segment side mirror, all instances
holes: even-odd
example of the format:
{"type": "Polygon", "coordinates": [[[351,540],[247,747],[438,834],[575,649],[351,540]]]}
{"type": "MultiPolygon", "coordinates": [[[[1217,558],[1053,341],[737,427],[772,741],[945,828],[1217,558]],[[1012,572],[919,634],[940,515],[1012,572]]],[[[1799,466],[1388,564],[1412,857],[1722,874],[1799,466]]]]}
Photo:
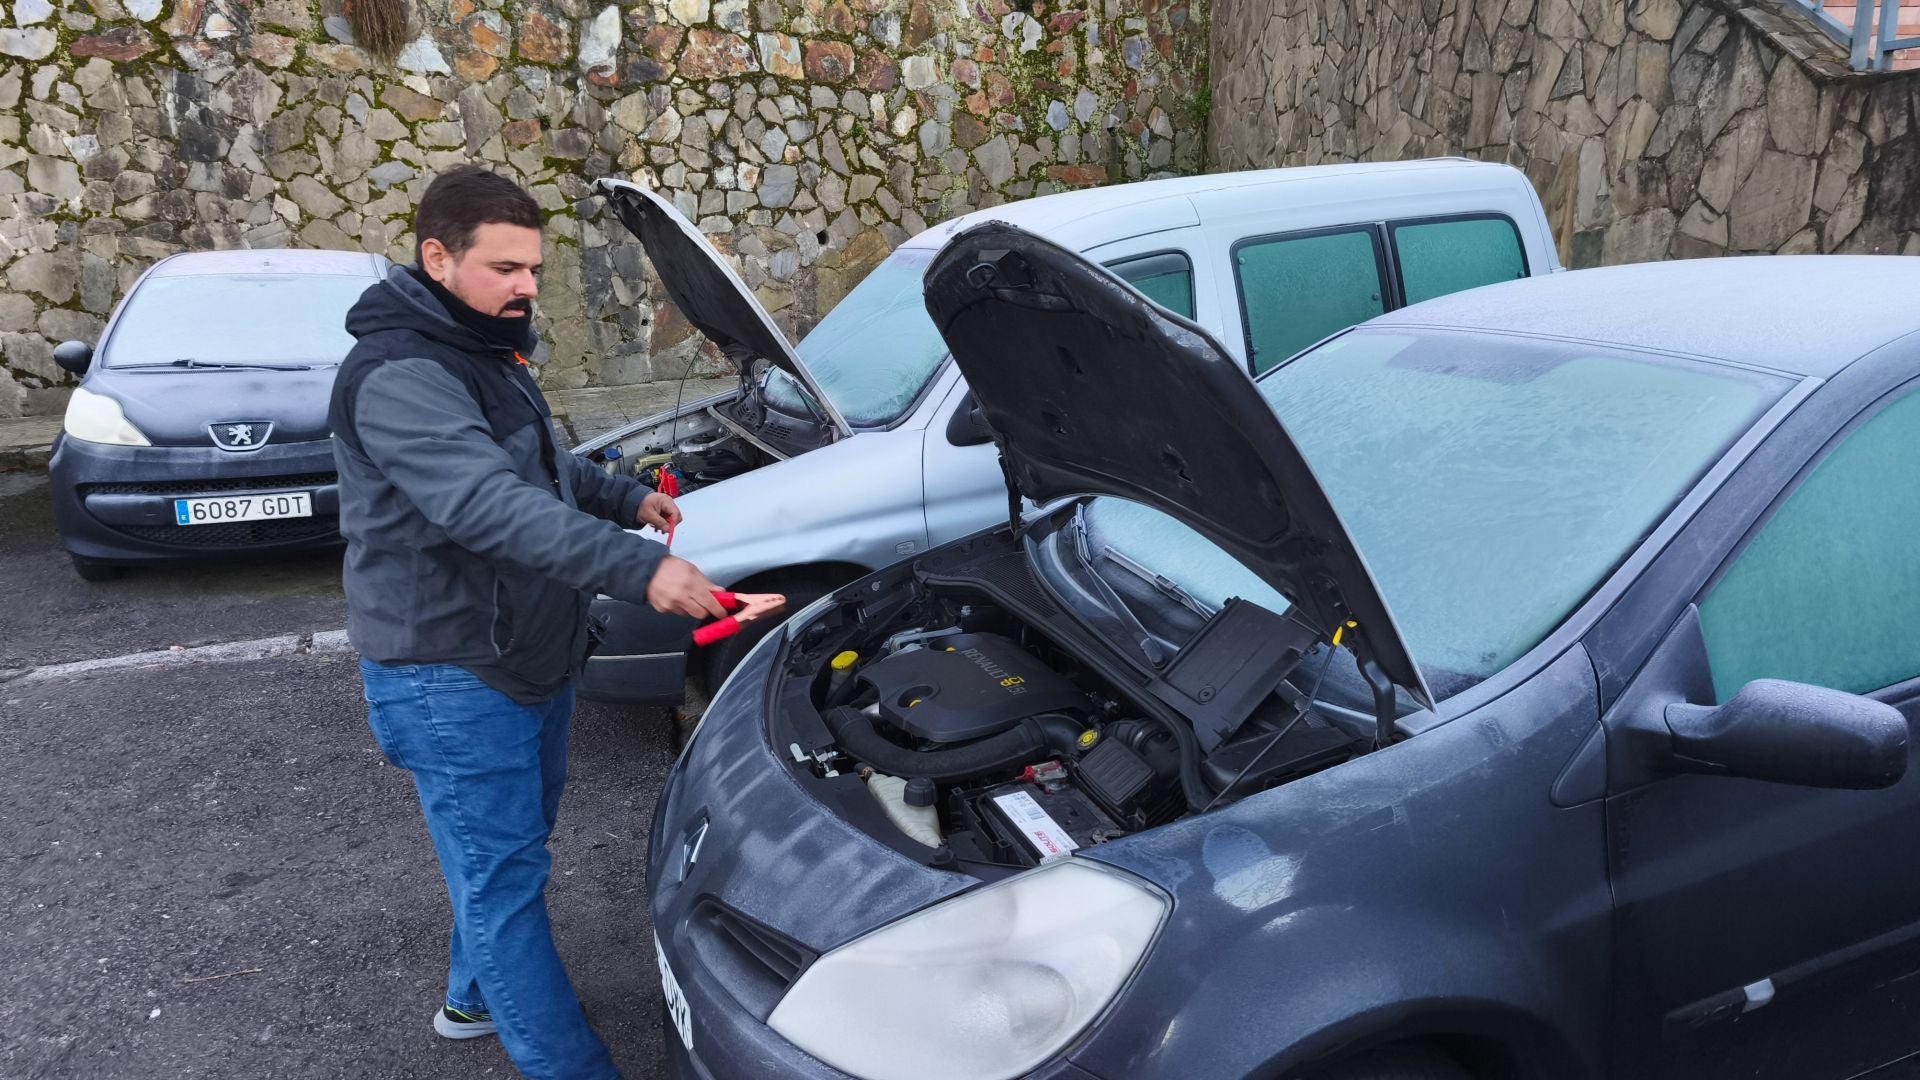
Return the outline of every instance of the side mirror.
{"type": "Polygon", "coordinates": [[[955,446],[970,446],[993,442],[993,435],[980,410],[976,396],[969,390],[959,404],[949,421],[946,433],[948,441],[955,446]]]}
{"type": "Polygon", "coordinates": [[[1671,759],[1658,763],[1667,771],[1722,775],[1819,788],[1872,789],[1890,787],[1901,779],[1907,768],[1909,729],[1905,717],[1892,706],[1853,694],[1781,680],[1763,679],[1748,683],[1733,699],[1717,707],[1674,703],[1664,708],[1664,720],[1671,737],[1671,759]]]}
{"type": "Polygon", "coordinates": [[[93,347],[84,341],[69,340],[56,347],[53,354],[54,361],[63,369],[77,376],[84,376],[90,367],[93,356],[93,347]]]}

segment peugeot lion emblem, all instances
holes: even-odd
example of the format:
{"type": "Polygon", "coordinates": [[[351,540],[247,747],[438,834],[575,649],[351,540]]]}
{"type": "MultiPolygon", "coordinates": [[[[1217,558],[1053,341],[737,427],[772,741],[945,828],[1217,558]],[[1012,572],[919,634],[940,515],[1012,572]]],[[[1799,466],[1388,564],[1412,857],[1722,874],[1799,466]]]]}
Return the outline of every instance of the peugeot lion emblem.
{"type": "Polygon", "coordinates": [[[209,425],[209,431],[216,445],[225,450],[239,452],[256,450],[267,442],[272,426],[271,422],[247,421],[243,422],[222,422],[209,425]]]}

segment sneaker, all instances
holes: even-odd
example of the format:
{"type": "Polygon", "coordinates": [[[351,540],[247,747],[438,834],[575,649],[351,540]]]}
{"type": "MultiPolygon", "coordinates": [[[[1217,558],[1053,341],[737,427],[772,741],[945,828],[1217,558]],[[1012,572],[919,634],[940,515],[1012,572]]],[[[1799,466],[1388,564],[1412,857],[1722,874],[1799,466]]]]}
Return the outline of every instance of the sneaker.
{"type": "Polygon", "coordinates": [[[496,1034],[497,1026],[488,1013],[473,1014],[445,1006],[433,1016],[433,1027],[438,1034],[449,1039],[462,1040],[496,1034]]]}

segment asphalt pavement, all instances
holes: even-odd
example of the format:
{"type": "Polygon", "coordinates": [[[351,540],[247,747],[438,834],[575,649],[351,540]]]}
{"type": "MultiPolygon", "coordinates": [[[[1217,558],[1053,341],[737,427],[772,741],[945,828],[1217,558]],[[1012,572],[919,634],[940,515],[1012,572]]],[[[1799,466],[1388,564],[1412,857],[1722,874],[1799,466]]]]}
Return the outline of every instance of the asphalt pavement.
{"type": "Polygon", "coordinates": [[[118,580],[96,583],[83,582],[72,569],[55,531],[46,472],[0,472],[0,671],[170,648],[340,628],[346,625],[346,608],[340,585],[340,555],[321,553],[274,559],[222,559],[162,567],[134,567],[118,580]]]}
{"type": "MultiPolygon", "coordinates": [[[[428,1022],[443,990],[449,906],[408,775],[385,764],[370,738],[352,654],[314,652],[253,661],[116,668],[56,679],[21,670],[150,650],[336,629],[344,623],[336,557],[136,571],[118,582],[84,584],[66,567],[46,509],[44,474],[0,474],[0,829],[0,1076],[9,1080],[369,1077],[516,1077],[495,1039],[453,1043],[433,1035],[428,1022]]],[[[652,808],[671,753],[659,715],[584,705],[575,720],[569,787],[556,836],[550,904],[560,948],[588,1013],[629,1080],[662,1076],[660,994],[645,907],[644,852],[652,808]]]]}

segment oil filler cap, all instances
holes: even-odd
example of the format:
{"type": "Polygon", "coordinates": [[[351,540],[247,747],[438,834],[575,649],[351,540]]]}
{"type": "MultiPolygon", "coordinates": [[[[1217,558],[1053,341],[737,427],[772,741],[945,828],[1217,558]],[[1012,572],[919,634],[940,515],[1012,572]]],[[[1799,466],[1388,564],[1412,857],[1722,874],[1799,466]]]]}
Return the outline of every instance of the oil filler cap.
{"type": "Polygon", "coordinates": [[[921,807],[931,806],[935,802],[936,790],[934,782],[931,778],[922,776],[909,778],[903,793],[903,800],[908,806],[921,807]]]}

